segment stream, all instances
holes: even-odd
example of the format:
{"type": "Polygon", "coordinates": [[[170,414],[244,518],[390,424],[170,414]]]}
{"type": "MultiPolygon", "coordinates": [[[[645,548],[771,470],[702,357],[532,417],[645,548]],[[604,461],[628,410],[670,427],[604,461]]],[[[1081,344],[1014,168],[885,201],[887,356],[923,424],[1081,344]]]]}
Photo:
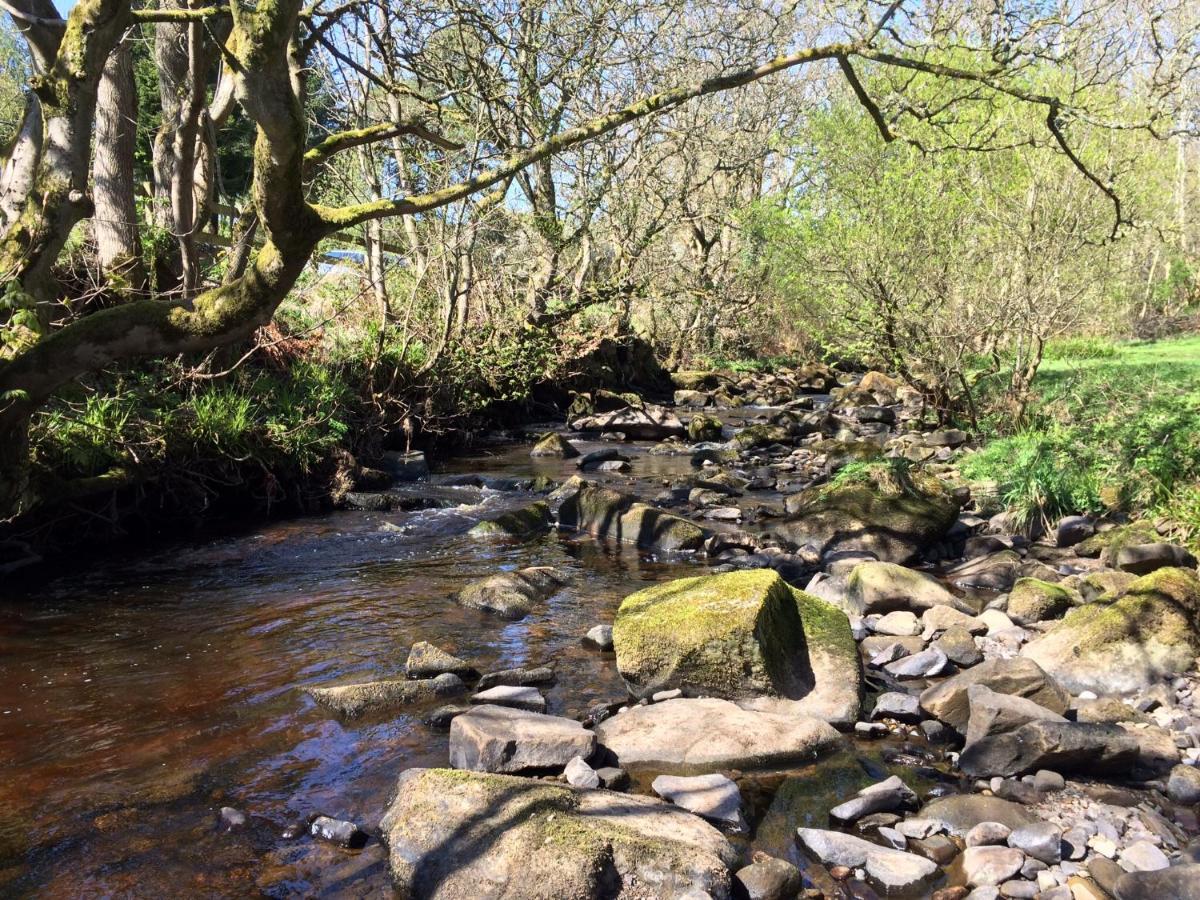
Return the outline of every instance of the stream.
{"type": "MultiPolygon", "coordinates": [[[[434,703],[345,721],[316,706],[301,687],[402,676],[409,646],[422,639],[470,661],[480,672],[550,663],[558,680],[547,692],[549,714],[580,717],[594,704],[626,697],[612,654],[586,649],[579,639],[593,625],[611,621],[622,598],[649,583],[697,572],[697,561],[657,560],[628,548],[609,548],[586,536],[554,533],[527,544],[467,537],[473,523],[535,499],[529,492],[457,486],[441,488],[451,507],[411,512],[345,512],[263,525],[233,537],[143,548],[125,545],[77,572],[68,568],[38,586],[0,593],[0,896],[267,896],[392,897],[385,851],[375,838],[360,852],[284,835],[315,812],[355,821],[373,833],[402,769],[447,764],[447,735],[422,723],[434,703]],[[572,584],[518,623],[457,606],[449,596],[470,580],[529,565],[561,566],[573,574],[572,584]],[[249,817],[246,826],[229,832],[220,825],[221,807],[233,807],[249,817]]],[[[751,844],[793,856],[792,829],[810,811],[822,821],[832,799],[871,781],[861,759],[822,762],[820,780],[802,772],[747,780],[742,790],[760,825],[751,844]],[[790,806],[781,819],[770,803],[785,792],[790,806]]],[[[451,461],[433,480],[466,473],[517,478],[546,475],[561,481],[577,471],[573,461],[531,459],[522,443],[451,461]]],[[[637,476],[600,476],[650,497],[670,478],[691,473],[688,456],[652,455],[646,445],[623,445],[637,476]]],[[[579,443],[582,451],[610,445],[579,443]]]]}

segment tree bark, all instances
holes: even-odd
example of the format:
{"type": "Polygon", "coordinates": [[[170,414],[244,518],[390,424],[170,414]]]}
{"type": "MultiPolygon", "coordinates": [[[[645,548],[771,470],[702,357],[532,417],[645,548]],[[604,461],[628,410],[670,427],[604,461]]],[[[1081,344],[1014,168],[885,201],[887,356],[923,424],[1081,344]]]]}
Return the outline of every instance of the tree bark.
{"type": "Polygon", "coordinates": [[[142,262],[135,198],[134,161],[136,145],[137,101],[130,46],[124,42],[109,55],[98,90],[93,171],[95,213],[92,221],[99,265],[106,275],[115,275],[127,281],[133,290],[140,290],[145,285],[145,272],[142,262]]]}

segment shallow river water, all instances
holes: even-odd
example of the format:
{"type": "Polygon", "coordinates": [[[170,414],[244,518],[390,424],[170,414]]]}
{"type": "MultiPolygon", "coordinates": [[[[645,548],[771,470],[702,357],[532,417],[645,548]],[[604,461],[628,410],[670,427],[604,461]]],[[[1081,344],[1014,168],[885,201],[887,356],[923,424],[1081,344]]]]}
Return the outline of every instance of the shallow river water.
{"type": "MultiPolygon", "coordinates": [[[[697,562],[656,560],[574,536],[556,534],[525,544],[475,540],[464,534],[475,521],[530,501],[528,494],[461,488],[452,509],[387,513],[346,512],[261,526],[238,536],[145,549],[126,545],[102,560],[34,586],[0,589],[0,896],[80,897],[93,896],[391,896],[384,851],[374,839],[364,851],[348,852],[282,833],[317,811],[375,828],[398,774],[410,766],[447,764],[447,736],[421,723],[430,706],[346,721],[329,714],[298,690],[306,686],[401,676],[410,644],[424,639],[470,661],[480,670],[553,664],[559,680],[547,693],[550,713],[577,717],[595,703],[625,696],[612,656],[584,649],[578,639],[593,624],[610,621],[621,598],[647,583],[696,572],[697,562]],[[528,565],[562,565],[575,575],[571,585],[519,623],[456,606],[449,596],[469,580],[528,565]],[[246,828],[228,834],[219,825],[219,809],[232,806],[250,817],[246,828]]],[[[524,446],[495,455],[454,461],[454,471],[562,477],[574,470],[568,462],[532,463],[524,446]]],[[[688,469],[687,457],[638,457],[638,474],[676,475],[688,469]]],[[[779,782],[746,789],[749,803],[765,809],[779,782]]],[[[853,760],[841,786],[867,777],[853,760]]],[[[835,782],[825,773],[813,790],[827,791],[835,782]]]]}

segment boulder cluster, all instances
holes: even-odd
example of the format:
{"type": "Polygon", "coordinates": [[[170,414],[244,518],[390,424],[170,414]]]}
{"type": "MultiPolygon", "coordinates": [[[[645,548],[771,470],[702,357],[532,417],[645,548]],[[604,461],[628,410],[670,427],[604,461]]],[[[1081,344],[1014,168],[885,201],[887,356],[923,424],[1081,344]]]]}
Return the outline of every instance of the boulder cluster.
{"type": "MultiPolygon", "coordinates": [[[[1071,516],[1043,534],[1021,533],[982,486],[962,483],[954,463],[971,446],[968,434],[926,423],[919,395],[878,372],[849,376],[817,367],[765,377],[680,372],[673,407],[608,393],[578,401],[571,431],[614,443],[585,454],[562,432],[542,435],[531,453],[539,460],[572,460],[576,473],[534,504],[475,527],[477,537],[526,540],[555,526],[664,556],[697,559],[696,575],[649,586],[624,598],[615,617],[580,637],[597,652],[612,653],[629,695],[593,709],[583,722],[549,714],[539,687],[555,678],[550,667],[487,673],[428,644],[412,648],[405,679],[308,689],[314,700],[344,716],[418,702],[440,703],[427,720],[448,730],[449,768],[406,770],[379,829],[403,897],[908,897],[1162,900],[1200,896],[1200,675],[1200,586],[1195,557],[1145,524],[1071,516]],[[791,830],[786,852],[747,854],[745,843],[763,824],[764,810],[745,795],[752,772],[804,770],[819,781],[825,762],[849,755],[880,755],[889,767],[791,830]],[[622,451],[621,441],[655,442],[641,453],[688,454],[693,474],[667,481],[637,477],[638,457],[622,451]]],[[[457,603],[509,619],[519,619],[564,586],[565,574],[534,566],[462,586],[457,603]]]]}

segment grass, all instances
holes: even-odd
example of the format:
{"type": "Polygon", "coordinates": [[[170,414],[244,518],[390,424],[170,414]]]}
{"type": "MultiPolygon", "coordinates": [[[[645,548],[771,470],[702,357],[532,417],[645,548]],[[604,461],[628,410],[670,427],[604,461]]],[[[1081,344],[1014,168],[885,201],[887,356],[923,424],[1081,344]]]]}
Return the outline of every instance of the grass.
{"type": "Polygon", "coordinates": [[[1077,356],[1062,352],[1044,363],[1033,386],[1036,396],[1029,408],[1026,425],[1017,431],[1006,430],[1004,419],[992,419],[996,437],[981,451],[965,459],[961,470],[969,479],[997,481],[1004,501],[1030,521],[1052,520],[1063,514],[1117,511],[1167,516],[1179,537],[1193,544],[1200,537],[1200,335],[1170,340],[1113,345],[1111,354],[1091,340],[1059,347],[1075,346],[1077,356]]]}

